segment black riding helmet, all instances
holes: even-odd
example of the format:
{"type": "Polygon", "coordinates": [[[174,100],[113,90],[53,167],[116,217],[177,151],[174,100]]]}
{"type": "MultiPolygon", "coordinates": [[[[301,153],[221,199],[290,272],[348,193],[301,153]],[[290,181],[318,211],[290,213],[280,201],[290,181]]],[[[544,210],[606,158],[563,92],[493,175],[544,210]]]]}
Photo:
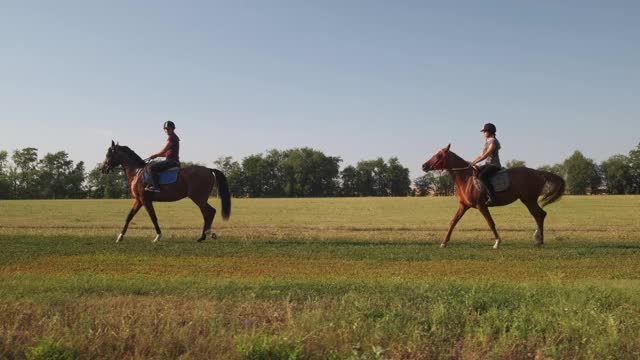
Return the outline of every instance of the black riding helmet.
{"type": "Polygon", "coordinates": [[[170,128],[175,130],[175,124],[171,121],[166,121],[163,126],[163,129],[170,128]]]}
{"type": "Polygon", "coordinates": [[[493,134],[495,134],[497,130],[495,125],[491,123],[486,123],[481,131],[481,132],[488,131],[493,134]]]}

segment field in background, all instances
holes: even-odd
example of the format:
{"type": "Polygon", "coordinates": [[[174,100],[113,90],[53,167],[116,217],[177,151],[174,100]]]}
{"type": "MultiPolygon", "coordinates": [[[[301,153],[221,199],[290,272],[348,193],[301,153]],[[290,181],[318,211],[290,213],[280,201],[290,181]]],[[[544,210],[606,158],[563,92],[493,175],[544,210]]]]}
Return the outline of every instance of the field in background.
{"type": "MultiPolygon", "coordinates": [[[[131,203],[125,200],[0,201],[0,358],[36,358],[50,354],[96,358],[538,358],[638,358],[640,352],[640,197],[567,197],[548,207],[545,248],[533,248],[534,221],[521,203],[491,210],[504,241],[502,250],[492,250],[492,236],[481,214],[471,209],[460,222],[447,249],[437,248],[457,207],[454,198],[258,199],[234,199],[231,221],[224,223],[217,219],[213,225],[219,240],[196,243],[202,224],[200,212],[189,200],[155,205],[164,237],[159,244],[150,243],[155,231],[143,209],[135,219],[123,243],[114,244],[131,203]]],[[[218,199],[211,199],[212,206],[219,207],[218,199]]]]}

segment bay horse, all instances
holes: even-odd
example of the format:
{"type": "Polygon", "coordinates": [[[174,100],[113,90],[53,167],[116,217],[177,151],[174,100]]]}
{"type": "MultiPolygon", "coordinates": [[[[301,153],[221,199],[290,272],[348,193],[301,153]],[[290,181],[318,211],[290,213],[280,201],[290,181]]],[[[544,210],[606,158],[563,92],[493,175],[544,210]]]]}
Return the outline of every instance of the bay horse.
{"type": "MultiPolygon", "coordinates": [[[[521,167],[507,169],[511,183],[508,190],[496,193],[496,202],[491,206],[500,206],[507,205],[519,199],[523,202],[537,223],[537,229],[534,234],[535,246],[542,246],[544,242],[543,224],[547,213],[541,208],[556,201],[563,195],[565,188],[565,182],[563,178],[550,172],[521,167]],[[539,205],[537,199],[542,196],[539,205]]],[[[450,151],[450,144],[438,152],[426,162],[422,166],[423,171],[427,172],[431,170],[446,170],[453,177],[455,184],[455,191],[459,204],[458,209],[450,224],[447,234],[440,247],[446,247],[451,237],[452,231],[458,222],[469,208],[477,208],[484,217],[495,237],[494,249],[497,249],[502,241],[497,231],[488,207],[485,203],[487,196],[475,185],[474,176],[474,171],[467,161],[450,151]]]]}
{"type": "Polygon", "coordinates": [[[160,185],[160,193],[146,191],[143,179],[143,174],[146,162],[127,146],[120,146],[112,141],[102,166],[102,172],[106,174],[118,165],[123,167],[127,178],[134,203],[127,217],[123,228],[117,238],[116,243],[120,242],[124,238],[130,222],[143,205],[146,209],[155,227],[156,236],[152,242],[157,242],[162,236],[153,205],[153,201],[164,202],[176,201],[188,197],[200,208],[204,221],[204,226],[198,242],[205,240],[209,234],[214,239],[218,236],[210,230],[217,210],[207,203],[214,185],[217,186],[222,205],[222,220],[228,220],[231,212],[231,202],[227,179],[221,171],[197,165],[181,168],[178,174],[176,182],[172,184],[160,185]]]}

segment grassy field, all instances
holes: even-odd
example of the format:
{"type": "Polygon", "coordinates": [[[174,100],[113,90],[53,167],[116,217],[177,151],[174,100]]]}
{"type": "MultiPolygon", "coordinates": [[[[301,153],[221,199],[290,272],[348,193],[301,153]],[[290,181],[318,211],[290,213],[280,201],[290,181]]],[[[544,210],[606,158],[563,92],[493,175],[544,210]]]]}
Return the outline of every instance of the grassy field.
{"type": "Polygon", "coordinates": [[[433,359],[522,358],[637,359],[640,353],[640,197],[567,197],[548,207],[545,247],[533,248],[534,221],[521,203],[491,210],[504,242],[500,250],[492,250],[492,235],[478,211],[469,211],[459,224],[447,249],[438,248],[457,206],[454,198],[263,199],[234,199],[231,221],[213,223],[219,239],[196,243],[203,222],[198,208],[189,201],[156,205],[164,238],[153,245],[154,230],[144,210],[135,218],[123,243],[114,244],[131,203],[123,200],[0,201],[0,358],[59,359],[68,358],[109,359],[141,358],[322,359],[433,359]]]}

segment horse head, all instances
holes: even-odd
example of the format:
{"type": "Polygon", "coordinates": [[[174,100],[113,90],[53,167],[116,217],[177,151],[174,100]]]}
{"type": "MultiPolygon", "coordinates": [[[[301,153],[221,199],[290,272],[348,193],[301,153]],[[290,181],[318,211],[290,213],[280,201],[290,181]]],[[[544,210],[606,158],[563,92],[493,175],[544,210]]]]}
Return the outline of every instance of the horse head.
{"type": "Polygon", "coordinates": [[[434,155],[426,162],[422,166],[423,171],[427,172],[433,170],[443,170],[447,169],[448,160],[450,152],[450,144],[444,148],[439,151],[434,155]]]}
{"type": "Polygon", "coordinates": [[[121,147],[112,140],[112,144],[108,149],[105,159],[102,165],[102,173],[105,174],[109,173],[113,168],[122,164],[123,162],[119,149],[121,147]]]}

